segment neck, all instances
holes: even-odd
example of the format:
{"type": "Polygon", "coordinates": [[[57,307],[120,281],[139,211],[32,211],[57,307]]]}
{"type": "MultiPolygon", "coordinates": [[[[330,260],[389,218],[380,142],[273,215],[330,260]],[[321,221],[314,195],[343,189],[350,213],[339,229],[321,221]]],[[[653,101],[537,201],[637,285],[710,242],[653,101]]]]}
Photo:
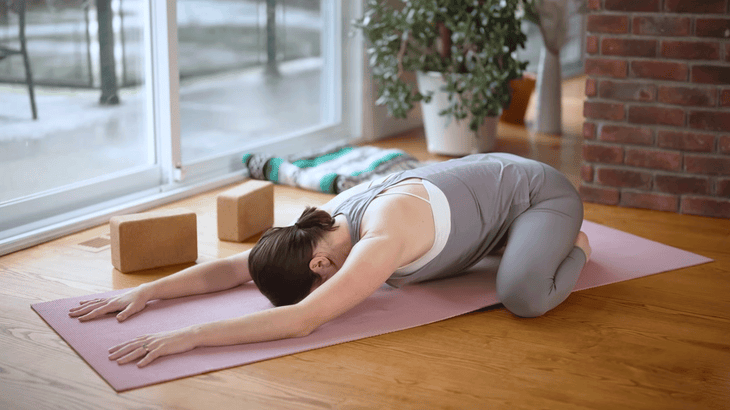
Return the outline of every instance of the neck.
{"type": "Polygon", "coordinates": [[[352,248],[352,245],[349,228],[346,219],[342,214],[335,217],[335,224],[336,230],[329,232],[327,240],[336,258],[335,262],[338,269],[340,268],[349,254],[352,248]]]}

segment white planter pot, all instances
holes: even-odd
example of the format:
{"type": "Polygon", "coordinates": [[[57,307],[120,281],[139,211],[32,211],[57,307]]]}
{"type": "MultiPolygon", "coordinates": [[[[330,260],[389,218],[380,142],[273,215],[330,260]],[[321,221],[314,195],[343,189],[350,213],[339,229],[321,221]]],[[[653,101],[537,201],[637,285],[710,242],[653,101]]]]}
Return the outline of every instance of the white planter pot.
{"type": "Polygon", "coordinates": [[[477,132],[472,131],[469,127],[471,115],[462,120],[457,120],[451,116],[442,116],[438,113],[449,106],[448,94],[440,89],[446,85],[440,72],[417,72],[417,79],[419,90],[424,95],[430,91],[435,92],[429,103],[421,102],[425,132],[427,143],[427,148],[430,153],[454,156],[460,156],[489,151],[493,150],[496,144],[497,128],[499,116],[489,117],[479,128],[477,132]]]}

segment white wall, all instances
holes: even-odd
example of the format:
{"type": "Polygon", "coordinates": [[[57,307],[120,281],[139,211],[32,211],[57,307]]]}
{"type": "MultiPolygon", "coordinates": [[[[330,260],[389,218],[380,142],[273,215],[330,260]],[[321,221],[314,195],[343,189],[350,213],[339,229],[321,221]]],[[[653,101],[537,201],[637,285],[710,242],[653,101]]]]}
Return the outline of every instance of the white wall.
{"type": "MultiPolygon", "coordinates": [[[[413,110],[409,113],[406,119],[398,119],[388,116],[387,108],[383,106],[376,106],[375,102],[377,99],[377,88],[372,76],[370,67],[368,65],[368,57],[364,48],[363,51],[363,104],[362,127],[362,140],[367,141],[373,141],[385,138],[423,125],[420,104],[415,105],[413,110]]],[[[406,80],[415,84],[415,73],[406,73],[406,80]]],[[[385,0],[394,6],[401,4],[401,2],[393,0],[385,0]]],[[[364,47],[368,47],[365,43],[364,47]]]]}

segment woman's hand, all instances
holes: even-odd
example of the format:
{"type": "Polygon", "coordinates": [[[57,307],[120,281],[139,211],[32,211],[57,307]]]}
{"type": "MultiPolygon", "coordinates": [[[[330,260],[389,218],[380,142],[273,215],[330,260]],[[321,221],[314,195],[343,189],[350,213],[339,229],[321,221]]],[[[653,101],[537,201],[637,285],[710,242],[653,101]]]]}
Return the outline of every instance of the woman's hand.
{"type": "Polygon", "coordinates": [[[80,321],[87,321],[107,314],[113,312],[121,312],[116,316],[118,321],[122,321],[145,308],[146,304],[150,299],[151,295],[147,287],[142,285],[124,294],[109,298],[104,298],[81,301],[80,306],[69,309],[69,316],[73,318],[78,317],[80,321]]]}
{"type": "Polygon", "coordinates": [[[109,360],[116,360],[118,364],[125,364],[140,358],[143,359],[136,363],[138,367],[144,367],[159,357],[173,354],[182,353],[194,349],[196,346],[191,327],[177,330],[150,335],[140,336],[134,339],[113,347],[109,351],[109,360]]]}

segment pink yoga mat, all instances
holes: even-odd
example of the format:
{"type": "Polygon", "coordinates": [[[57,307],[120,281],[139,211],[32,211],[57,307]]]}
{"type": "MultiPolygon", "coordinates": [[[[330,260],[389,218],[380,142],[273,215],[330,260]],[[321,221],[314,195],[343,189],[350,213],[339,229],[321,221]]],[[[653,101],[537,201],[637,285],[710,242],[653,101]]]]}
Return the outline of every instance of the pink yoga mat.
{"type": "MultiPolygon", "coordinates": [[[[197,349],[181,354],[159,358],[142,370],[133,363],[122,365],[108,359],[108,348],[141,335],[176,329],[195,324],[235,317],[272,307],[251,283],[225,292],[162,301],[154,301],[140,314],[118,323],[114,315],[84,323],[68,317],[68,311],[82,300],[119,294],[122,290],[35,304],[31,307],[100,375],[118,392],[211,371],[232,367],[418,326],[446,319],[499,303],[494,286],[499,257],[487,259],[464,275],[453,278],[395,289],[385,285],[358,306],[319,328],[308,337],[244,345],[197,349]]],[[[588,234],[594,251],[590,263],[584,268],[575,291],[713,261],[708,258],[586,221],[582,229],[588,234]]]]}

